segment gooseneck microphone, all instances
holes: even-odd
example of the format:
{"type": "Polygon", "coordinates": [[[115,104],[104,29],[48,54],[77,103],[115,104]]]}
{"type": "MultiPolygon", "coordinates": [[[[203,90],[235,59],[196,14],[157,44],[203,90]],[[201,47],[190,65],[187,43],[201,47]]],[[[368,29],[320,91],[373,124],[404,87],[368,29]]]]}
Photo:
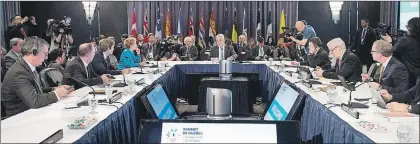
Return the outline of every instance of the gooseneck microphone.
{"type": "Polygon", "coordinates": [[[122,73],[121,73],[123,77],[123,82],[121,83],[122,82],[114,84],[113,87],[124,87],[129,85],[126,83],[126,79],[124,74],[122,73]]]}
{"type": "Polygon", "coordinates": [[[94,98],[96,98],[95,91],[96,90],[92,89],[94,88],[89,85],[74,78],[69,74],[68,73],[64,73],[64,78],[68,78],[73,80],[74,81],[85,86],[88,86],[92,91],[94,98]]]}

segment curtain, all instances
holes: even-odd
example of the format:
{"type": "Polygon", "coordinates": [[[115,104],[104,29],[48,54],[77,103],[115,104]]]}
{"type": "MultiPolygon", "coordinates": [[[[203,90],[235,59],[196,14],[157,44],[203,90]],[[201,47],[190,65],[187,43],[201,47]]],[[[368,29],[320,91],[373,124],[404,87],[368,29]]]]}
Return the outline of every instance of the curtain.
{"type": "MultiPolygon", "coordinates": [[[[2,45],[6,46],[5,44],[4,37],[5,36],[4,33],[7,28],[10,24],[10,19],[16,15],[20,15],[20,2],[18,1],[1,1],[0,8],[1,13],[2,11],[1,19],[2,21],[0,25],[0,32],[1,32],[0,36],[2,39],[0,40],[2,45]]],[[[6,49],[8,49],[7,47],[6,49]]]]}
{"type": "Polygon", "coordinates": [[[143,34],[143,20],[145,11],[147,11],[148,23],[149,28],[148,33],[155,33],[156,15],[156,11],[159,4],[161,15],[162,36],[165,36],[165,26],[167,11],[170,10],[172,36],[175,32],[176,33],[179,14],[179,8],[182,7],[181,13],[182,17],[182,33],[184,37],[188,34],[189,20],[189,16],[193,14],[194,24],[194,33],[198,39],[199,29],[200,11],[203,6],[204,12],[203,11],[204,19],[204,27],[205,31],[204,38],[207,41],[211,8],[213,8],[215,17],[216,27],[216,34],[224,34],[224,24],[227,23],[228,27],[228,38],[231,38],[232,28],[234,21],[233,17],[234,13],[234,8],[236,8],[237,21],[236,30],[238,33],[242,33],[242,28],[243,12],[245,8],[246,13],[245,22],[246,22],[248,39],[256,36],[257,12],[259,7],[261,10],[261,28],[262,36],[266,36],[266,28],[269,10],[273,11],[272,12],[273,34],[275,39],[278,39],[279,35],[279,31],[280,15],[283,8],[285,12],[286,26],[292,28],[297,20],[297,10],[298,2],[273,1],[267,2],[256,1],[250,2],[218,1],[207,1],[203,2],[197,1],[182,1],[170,2],[166,1],[152,2],[143,1],[139,2],[134,2],[130,1],[127,6],[128,24],[128,34],[132,33],[131,32],[132,13],[135,8],[136,14],[137,34],[143,34]],[[226,6],[228,10],[227,14],[225,14],[225,10],[226,6]],[[225,19],[227,16],[227,22],[225,19]],[[192,13],[190,12],[192,8],[192,13]]]}
{"type": "Polygon", "coordinates": [[[380,21],[393,27],[392,28],[393,30],[398,29],[397,14],[398,10],[398,6],[399,2],[397,1],[381,1],[380,4],[380,21]]]}

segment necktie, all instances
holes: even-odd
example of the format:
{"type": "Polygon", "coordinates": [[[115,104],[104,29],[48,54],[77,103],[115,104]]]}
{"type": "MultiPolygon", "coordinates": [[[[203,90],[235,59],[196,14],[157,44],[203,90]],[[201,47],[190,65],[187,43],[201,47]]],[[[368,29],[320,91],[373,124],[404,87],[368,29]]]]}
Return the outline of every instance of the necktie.
{"type": "Polygon", "coordinates": [[[86,74],[87,77],[85,77],[89,79],[89,72],[87,67],[86,68],[85,66],[86,74]]]}
{"type": "Polygon", "coordinates": [[[35,71],[33,71],[33,74],[35,78],[35,81],[37,85],[37,87],[40,93],[42,93],[41,85],[40,80],[40,78],[38,73],[35,69],[35,71]]]}
{"type": "Polygon", "coordinates": [[[20,31],[23,36],[24,36],[24,39],[28,38],[27,37],[26,33],[23,28],[20,28],[20,31]]]}
{"type": "Polygon", "coordinates": [[[379,85],[381,82],[382,76],[384,69],[383,65],[381,65],[379,78],[378,81],[379,85]]]}
{"type": "Polygon", "coordinates": [[[365,27],[362,32],[361,41],[363,44],[363,40],[364,41],[367,29],[365,27]]]}
{"type": "Polygon", "coordinates": [[[225,54],[224,47],[222,47],[222,60],[226,59],[225,58],[225,54]]]}
{"type": "Polygon", "coordinates": [[[338,64],[340,70],[341,68],[341,62],[343,61],[339,60],[338,59],[338,64]]]}

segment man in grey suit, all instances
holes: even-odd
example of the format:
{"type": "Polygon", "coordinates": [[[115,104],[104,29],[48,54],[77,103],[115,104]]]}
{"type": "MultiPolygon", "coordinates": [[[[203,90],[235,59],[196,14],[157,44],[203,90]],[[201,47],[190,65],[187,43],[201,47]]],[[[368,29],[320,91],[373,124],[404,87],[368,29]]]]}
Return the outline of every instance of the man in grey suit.
{"type": "Polygon", "coordinates": [[[248,60],[248,59],[251,55],[251,49],[247,43],[246,42],[246,36],[243,34],[242,33],[239,37],[238,43],[233,45],[237,49],[239,57],[238,60],[248,60]]]}
{"type": "Polygon", "coordinates": [[[160,54],[158,48],[156,46],[155,41],[155,37],[153,33],[149,33],[148,36],[148,40],[149,42],[142,45],[141,49],[141,53],[143,58],[141,59],[145,59],[149,61],[157,61],[159,60],[159,56],[160,54]]]}
{"type": "Polygon", "coordinates": [[[34,108],[39,108],[55,102],[72,91],[71,87],[65,85],[59,86],[55,88],[42,88],[40,82],[39,75],[37,72],[35,67],[41,65],[45,58],[48,54],[48,50],[49,44],[44,40],[40,38],[36,37],[29,37],[24,41],[21,52],[23,54],[23,58],[18,60],[9,70],[6,74],[2,87],[1,92],[2,101],[4,105],[5,111],[7,116],[12,116],[21,112],[34,108]]]}
{"type": "Polygon", "coordinates": [[[219,60],[235,60],[238,56],[234,50],[233,46],[231,46],[225,45],[225,39],[223,34],[219,34],[216,36],[216,40],[217,46],[215,46],[211,47],[210,56],[212,58],[219,58],[219,60]]]}
{"type": "Polygon", "coordinates": [[[198,58],[198,51],[197,47],[193,46],[193,41],[191,37],[185,37],[184,40],[185,46],[182,46],[181,49],[181,60],[184,61],[196,61],[198,58]]]}
{"type": "Polygon", "coordinates": [[[252,58],[257,61],[261,61],[265,60],[269,58],[269,55],[271,55],[271,51],[269,47],[265,45],[264,44],[264,38],[260,37],[257,38],[258,44],[258,45],[253,48],[252,51],[252,58]]]}
{"type": "Polygon", "coordinates": [[[5,61],[6,68],[8,69],[17,61],[22,57],[21,52],[21,48],[23,43],[23,39],[19,38],[12,38],[10,41],[11,50],[6,54],[5,61]]]}

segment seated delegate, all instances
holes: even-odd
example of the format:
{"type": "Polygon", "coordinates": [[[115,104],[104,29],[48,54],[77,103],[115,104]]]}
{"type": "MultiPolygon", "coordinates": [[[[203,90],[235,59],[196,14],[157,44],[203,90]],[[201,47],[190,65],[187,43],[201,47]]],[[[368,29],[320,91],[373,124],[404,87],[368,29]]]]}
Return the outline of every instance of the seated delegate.
{"type": "Polygon", "coordinates": [[[307,65],[310,67],[315,68],[319,66],[320,67],[325,70],[327,70],[331,68],[330,59],[329,61],[328,53],[320,46],[322,46],[322,42],[321,41],[318,37],[314,37],[309,40],[309,50],[308,61],[304,61],[299,64],[302,65],[307,65]]]}
{"type": "Polygon", "coordinates": [[[138,67],[145,64],[145,61],[141,62],[142,60],[140,50],[137,45],[136,40],[135,38],[129,37],[124,42],[125,47],[127,47],[123,52],[120,57],[120,61],[118,67],[118,69],[122,70],[122,69],[134,67],[138,67]],[[136,52],[137,54],[137,56],[133,53],[136,52]]]}
{"type": "Polygon", "coordinates": [[[109,39],[103,39],[99,41],[98,51],[95,55],[91,64],[95,73],[100,75],[105,74],[117,75],[121,74],[125,74],[129,73],[129,69],[125,69],[121,71],[116,69],[108,60],[109,60],[108,56],[112,55],[114,49],[114,45],[115,43],[113,40],[109,39]]]}
{"type": "Polygon", "coordinates": [[[37,108],[43,107],[55,102],[62,98],[72,91],[70,87],[66,85],[62,85],[55,88],[42,88],[40,81],[40,76],[36,70],[36,66],[39,66],[44,61],[48,54],[48,50],[49,44],[44,40],[40,38],[34,37],[29,37],[23,42],[21,53],[22,51],[23,58],[19,59],[15,64],[11,66],[9,70],[6,74],[1,90],[1,96],[6,115],[7,117],[12,116],[27,110],[37,108]]]}
{"type": "Polygon", "coordinates": [[[380,91],[381,95],[386,102],[390,102],[391,103],[387,104],[387,109],[394,112],[408,112],[412,113],[419,114],[419,110],[420,92],[420,77],[418,77],[417,80],[416,85],[408,90],[408,91],[400,93],[389,94],[387,90],[384,90],[386,89],[380,91]]]}

